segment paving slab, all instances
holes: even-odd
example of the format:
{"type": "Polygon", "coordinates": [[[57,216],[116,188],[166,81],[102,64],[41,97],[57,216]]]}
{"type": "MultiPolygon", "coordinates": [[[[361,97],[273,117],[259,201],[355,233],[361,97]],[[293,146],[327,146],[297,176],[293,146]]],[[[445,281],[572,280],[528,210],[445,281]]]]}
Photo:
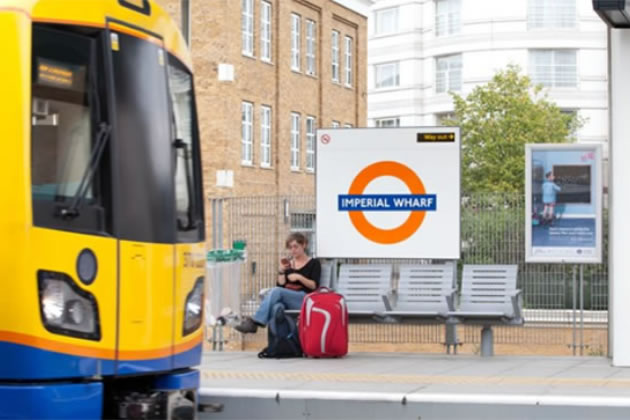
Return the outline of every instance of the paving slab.
{"type": "Polygon", "coordinates": [[[497,356],[490,358],[466,355],[431,355],[396,353],[355,353],[339,359],[259,359],[255,352],[209,352],[204,355],[202,367],[202,387],[245,389],[284,390],[288,389],[308,391],[334,390],[340,392],[413,393],[497,394],[554,395],[581,397],[587,395],[627,398],[630,403],[630,369],[613,367],[609,359],[596,357],[571,357],[497,356]]]}

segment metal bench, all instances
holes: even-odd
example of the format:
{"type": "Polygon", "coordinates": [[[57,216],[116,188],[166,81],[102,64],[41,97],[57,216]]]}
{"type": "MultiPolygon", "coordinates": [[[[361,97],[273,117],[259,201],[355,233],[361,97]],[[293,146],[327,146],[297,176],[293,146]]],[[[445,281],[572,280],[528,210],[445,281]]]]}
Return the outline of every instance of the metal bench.
{"type": "Polygon", "coordinates": [[[399,269],[400,274],[396,294],[397,299],[393,311],[389,311],[387,315],[410,319],[417,318],[421,319],[434,318],[441,320],[446,319],[449,311],[453,311],[456,292],[454,285],[456,276],[455,265],[450,263],[438,265],[401,265],[399,269]]]}
{"type": "Polygon", "coordinates": [[[382,320],[385,312],[391,311],[392,307],[388,297],[392,291],[392,264],[371,264],[367,265],[343,264],[340,268],[336,290],[340,294],[344,295],[348,309],[348,313],[351,319],[382,320]]]}
{"type": "Polygon", "coordinates": [[[494,355],[492,326],[500,324],[523,325],[521,291],[516,289],[518,265],[465,265],[463,271],[459,308],[455,311],[451,311],[447,314],[463,324],[481,325],[481,356],[490,356],[494,355]]]}
{"type": "Polygon", "coordinates": [[[417,265],[400,265],[398,286],[395,292],[396,302],[393,310],[385,314],[388,321],[395,320],[400,323],[445,323],[445,341],[446,351],[450,354],[452,348],[457,354],[457,345],[461,344],[457,338],[456,326],[448,317],[448,312],[455,310],[457,268],[455,263],[450,262],[445,264],[417,265]]]}

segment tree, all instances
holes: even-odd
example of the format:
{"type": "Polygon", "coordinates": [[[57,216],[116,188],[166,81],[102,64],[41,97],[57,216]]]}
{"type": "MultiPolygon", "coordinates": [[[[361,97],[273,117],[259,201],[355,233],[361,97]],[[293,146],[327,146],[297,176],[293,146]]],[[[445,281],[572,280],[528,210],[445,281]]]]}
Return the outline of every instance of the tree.
{"type": "Polygon", "coordinates": [[[582,125],[582,121],[573,114],[564,113],[553,103],[548,100],[541,85],[533,85],[529,77],[520,74],[520,69],[516,66],[508,66],[507,69],[498,72],[489,83],[476,87],[466,98],[452,92],[455,106],[455,118],[444,122],[448,125],[460,126],[462,134],[462,189],[464,193],[485,192],[524,192],[525,148],[526,143],[560,143],[574,141],[574,133],[582,125]]]}

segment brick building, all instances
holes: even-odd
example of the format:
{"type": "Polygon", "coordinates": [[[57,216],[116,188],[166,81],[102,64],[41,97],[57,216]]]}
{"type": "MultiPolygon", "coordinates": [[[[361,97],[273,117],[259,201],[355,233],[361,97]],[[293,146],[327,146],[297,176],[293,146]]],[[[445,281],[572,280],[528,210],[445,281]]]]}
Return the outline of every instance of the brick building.
{"type": "Polygon", "coordinates": [[[157,0],[178,22],[182,22],[182,10],[190,9],[190,20],[184,19],[184,28],[189,24],[196,82],[197,101],[202,140],[205,191],[208,196],[242,196],[288,194],[312,194],[314,190],[314,167],[315,129],[319,127],[346,126],[365,126],[367,118],[367,16],[372,0],[157,0]]]}

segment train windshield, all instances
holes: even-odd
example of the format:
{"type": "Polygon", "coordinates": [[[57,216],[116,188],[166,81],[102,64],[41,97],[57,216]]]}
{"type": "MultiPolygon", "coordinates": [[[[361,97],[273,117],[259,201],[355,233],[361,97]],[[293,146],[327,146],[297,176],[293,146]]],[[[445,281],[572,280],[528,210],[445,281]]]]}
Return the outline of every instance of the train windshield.
{"type": "MultiPolygon", "coordinates": [[[[35,51],[32,112],[32,169],[33,195],[38,198],[56,200],[73,197],[76,193],[83,174],[88,164],[91,151],[91,119],[87,91],[87,78],[89,63],[90,41],[72,43],[74,54],[66,50],[47,48],[43,45],[35,51]]],[[[67,36],[63,34],[54,34],[57,40],[62,41],[67,36]]],[[[87,194],[88,198],[94,197],[91,188],[87,194]]],[[[50,40],[41,39],[42,44],[49,44],[50,40]]]]}
{"type": "Polygon", "coordinates": [[[91,173],[90,166],[94,166],[95,151],[99,144],[99,127],[101,105],[98,96],[97,78],[98,56],[98,38],[36,25],[33,30],[32,87],[31,179],[35,225],[101,231],[104,227],[104,211],[100,189],[92,180],[99,178],[99,173],[91,173]],[[63,211],[73,206],[80,195],[84,205],[81,210],[85,213],[82,217],[72,216],[77,221],[63,220],[63,211]]]}

